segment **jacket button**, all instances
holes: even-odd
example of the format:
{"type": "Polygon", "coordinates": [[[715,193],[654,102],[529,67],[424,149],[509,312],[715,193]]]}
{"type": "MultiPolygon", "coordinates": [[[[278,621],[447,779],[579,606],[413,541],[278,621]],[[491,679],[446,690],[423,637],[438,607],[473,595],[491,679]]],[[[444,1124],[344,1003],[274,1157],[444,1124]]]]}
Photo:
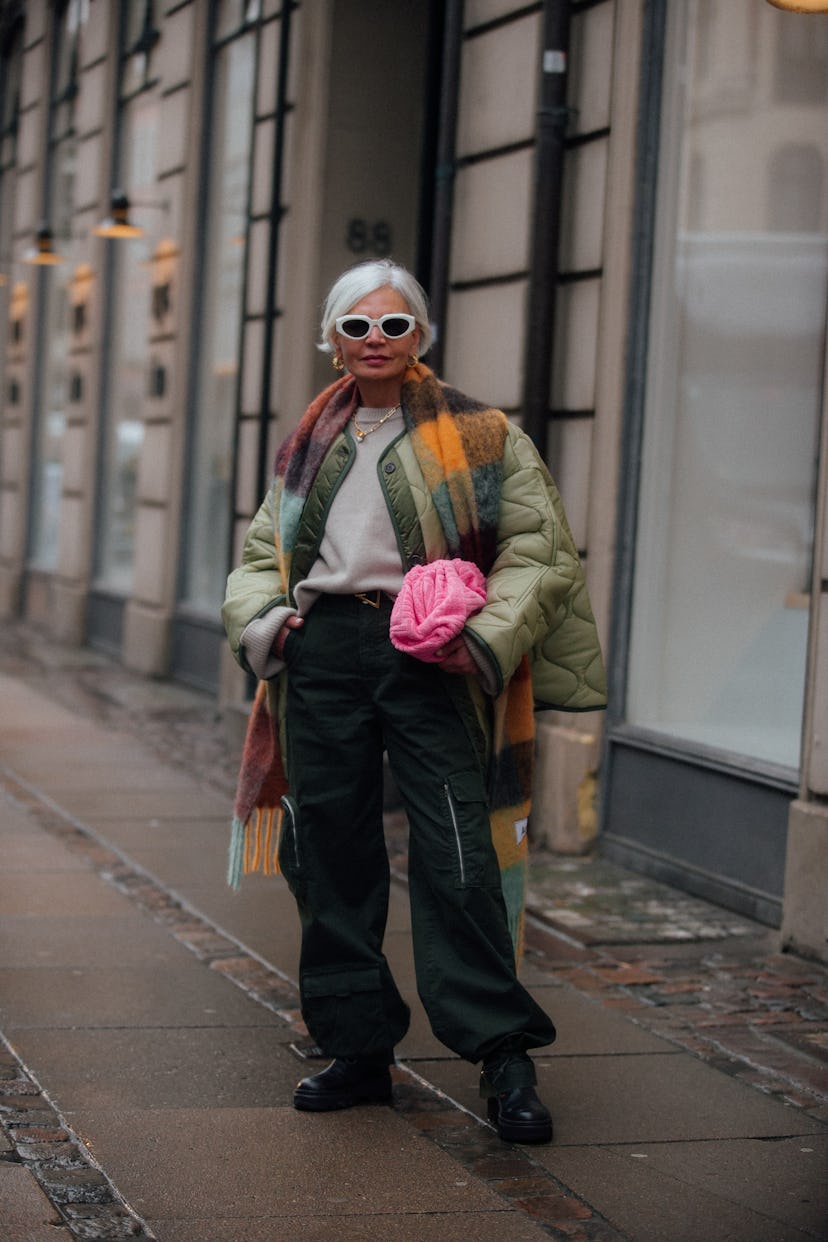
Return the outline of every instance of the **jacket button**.
{"type": "Polygon", "coordinates": [[[384,472],[388,475],[392,474],[396,471],[396,466],[393,462],[389,462],[384,465],[384,472]]]}
{"type": "Polygon", "coordinates": [[[423,558],[418,554],[414,554],[409,557],[409,562],[411,566],[418,565],[423,563],[423,558]]]}

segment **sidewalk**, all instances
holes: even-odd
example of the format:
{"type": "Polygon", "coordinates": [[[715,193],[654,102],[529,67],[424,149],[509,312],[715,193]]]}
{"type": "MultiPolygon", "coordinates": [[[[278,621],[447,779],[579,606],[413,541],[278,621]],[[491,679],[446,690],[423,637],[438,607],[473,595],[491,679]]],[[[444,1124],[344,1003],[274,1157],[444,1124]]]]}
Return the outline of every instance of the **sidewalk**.
{"type": "MultiPolygon", "coordinates": [[[[303,1068],[290,1045],[304,1041],[295,983],[298,931],[293,902],[280,879],[248,878],[239,897],[224,886],[228,809],[235,767],[213,702],[196,692],[131,676],[100,655],[31,643],[21,626],[0,628],[0,1118],[0,1237],[11,1242],[47,1239],[153,1237],[162,1242],[258,1242],[303,1239],[517,1242],[550,1236],[592,1242],[778,1242],[828,1237],[828,969],[776,951],[776,933],[597,860],[532,859],[531,929],[522,977],[559,1025],[559,1042],[537,1058],[542,1089],[556,1116],[556,1142],[548,1148],[510,1148],[483,1122],[474,1069],[452,1057],[432,1037],[414,991],[404,881],[393,884],[387,948],[395,974],[413,1008],[412,1028],[398,1052],[394,1105],[319,1117],[293,1111],[290,1091],[303,1068]]],[[[395,871],[405,877],[404,823],[392,814],[387,827],[395,871]]]]}

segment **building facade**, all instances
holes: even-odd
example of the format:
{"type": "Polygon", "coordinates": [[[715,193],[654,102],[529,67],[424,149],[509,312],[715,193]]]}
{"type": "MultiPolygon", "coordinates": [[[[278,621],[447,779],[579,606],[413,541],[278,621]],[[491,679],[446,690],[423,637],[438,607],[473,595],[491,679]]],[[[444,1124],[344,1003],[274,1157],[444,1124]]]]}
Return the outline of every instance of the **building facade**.
{"type": "Polygon", "coordinates": [[[828,292],[828,14],[786,13],[763,0],[422,0],[5,0],[0,5],[0,616],[25,619],[43,638],[100,648],[148,677],[173,677],[211,691],[228,710],[244,710],[249,688],[228,656],[217,616],[225,580],[268,479],[275,448],[328,377],[329,361],[315,349],[321,300],[331,280],[353,261],[389,254],[415,271],[431,296],[437,342],[429,359],[449,382],[503,409],[532,435],[556,476],[584,562],[611,672],[611,706],[605,716],[539,716],[534,839],[569,852],[590,847],[782,928],[786,943],[826,953],[824,877],[828,868],[828,570],[825,365],[828,292]]]}

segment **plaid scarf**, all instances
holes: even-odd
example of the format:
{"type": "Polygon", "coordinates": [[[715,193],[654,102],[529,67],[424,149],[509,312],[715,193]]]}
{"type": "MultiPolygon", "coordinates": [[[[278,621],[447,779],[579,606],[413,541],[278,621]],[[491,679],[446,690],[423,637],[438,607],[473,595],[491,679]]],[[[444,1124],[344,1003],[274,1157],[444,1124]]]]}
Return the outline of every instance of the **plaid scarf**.
{"type": "MultiPolygon", "coordinates": [[[[448,544],[446,556],[472,561],[487,575],[496,556],[503,451],[507,432],[506,416],[440,384],[429,369],[420,363],[406,370],[401,395],[403,419],[448,544]]],[[[494,705],[489,798],[492,835],[498,857],[511,934],[518,959],[522,950],[528,845],[526,829],[529,812],[534,751],[533,695],[528,662],[525,657],[494,705]]],[[[262,870],[267,874],[278,871],[277,851],[281,812],[280,800],[289,788],[281,759],[274,693],[264,681],[258,688],[248,724],[235,802],[228,880],[236,888],[243,872],[262,870]]],[[[346,375],[317,396],[277,454],[273,487],[274,538],[282,582],[288,587],[292,554],[305,503],[326,453],[346,425],[357,404],[357,385],[352,377],[346,375]]]]}

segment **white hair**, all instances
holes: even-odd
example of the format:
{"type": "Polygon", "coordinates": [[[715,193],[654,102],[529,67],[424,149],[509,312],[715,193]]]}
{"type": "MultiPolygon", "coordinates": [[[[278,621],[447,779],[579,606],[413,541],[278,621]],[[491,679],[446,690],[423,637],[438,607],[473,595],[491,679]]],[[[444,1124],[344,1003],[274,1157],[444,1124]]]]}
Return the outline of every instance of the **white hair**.
{"type": "Polygon", "coordinates": [[[416,321],[420,334],[417,356],[425,355],[432,341],[432,332],[429,320],[427,298],[420,284],[408,270],[388,259],[365,261],[345,271],[334,283],[325,300],[321,324],[321,341],[318,348],[327,353],[335,352],[335,320],[346,314],[363,298],[383,287],[391,287],[402,295],[416,321]]]}

